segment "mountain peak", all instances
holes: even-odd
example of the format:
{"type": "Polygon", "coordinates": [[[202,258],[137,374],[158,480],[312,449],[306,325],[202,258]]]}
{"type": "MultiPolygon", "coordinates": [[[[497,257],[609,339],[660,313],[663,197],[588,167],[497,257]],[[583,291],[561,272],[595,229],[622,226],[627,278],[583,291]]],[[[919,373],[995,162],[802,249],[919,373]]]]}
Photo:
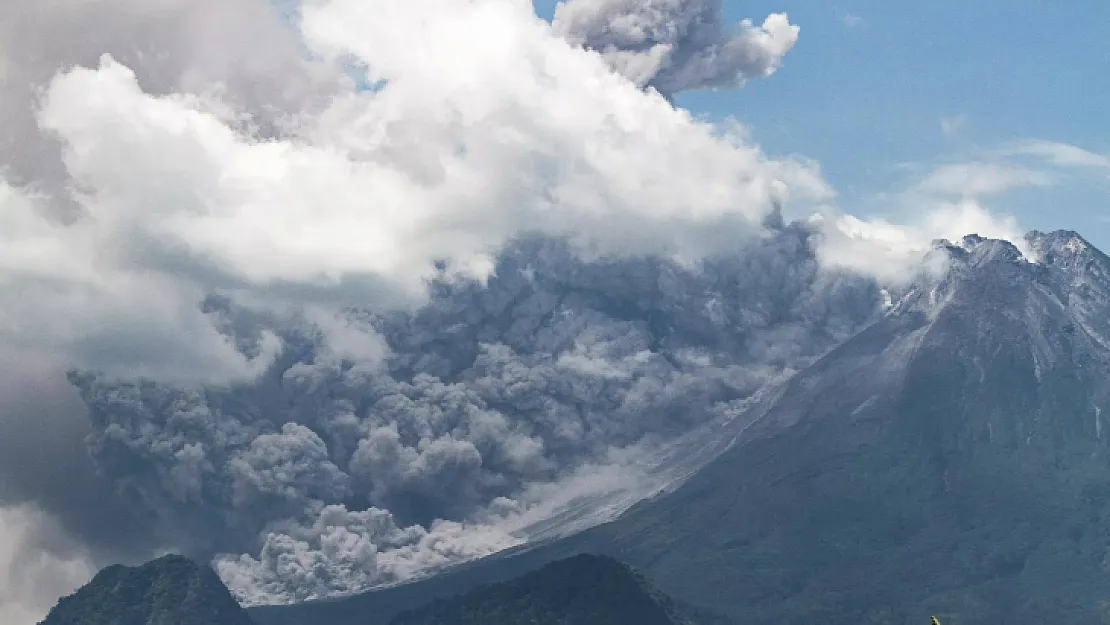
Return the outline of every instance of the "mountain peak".
{"type": "Polygon", "coordinates": [[[1022,260],[1024,256],[1017,246],[1006,240],[983,237],[977,234],[969,234],[954,242],[944,239],[934,240],[933,245],[934,251],[939,251],[948,255],[949,259],[963,265],[974,267],[979,267],[998,262],[1014,262],[1022,260]]]}
{"type": "Polygon", "coordinates": [[[1026,247],[1021,249],[1011,241],[986,237],[973,233],[954,241],[946,239],[935,239],[932,244],[933,252],[945,254],[949,259],[969,267],[981,267],[997,261],[1010,262],[1025,260],[1043,265],[1067,267],[1075,264],[1077,260],[1085,263],[1091,259],[1105,256],[1078,233],[1071,230],[1059,230],[1048,232],[1033,230],[1024,235],[1023,239],[1026,247]]]}
{"type": "Polygon", "coordinates": [[[1090,249],[1091,245],[1078,233],[1072,230],[1057,230],[1049,232],[1034,230],[1027,233],[1024,238],[1032,246],[1044,249],[1056,249],[1076,253],[1090,249]]]}
{"type": "Polygon", "coordinates": [[[1106,260],[1105,256],[1075,231],[1065,230],[1059,230],[1048,233],[1032,231],[1025,235],[1026,242],[1038,262],[1045,265],[1058,267],[1074,271],[1086,269],[1092,260],[1099,259],[1106,260]]]}
{"type": "Polygon", "coordinates": [[[101,570],[94,579],[71,596],[63,598],[40,625],[251,625],[252,621],[212,570],[180,555],[167,555],[137,567],[114,565],[101,570]]]}

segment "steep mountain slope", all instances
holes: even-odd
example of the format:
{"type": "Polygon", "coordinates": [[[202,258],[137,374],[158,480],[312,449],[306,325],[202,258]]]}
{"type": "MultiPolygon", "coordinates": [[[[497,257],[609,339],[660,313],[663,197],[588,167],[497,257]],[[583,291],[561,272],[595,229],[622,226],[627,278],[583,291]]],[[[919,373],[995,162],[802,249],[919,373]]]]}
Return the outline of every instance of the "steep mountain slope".
{"type": "Polygon", "coordinates": [[[1110,405],[1110,365],[1099,327],[1110,310],[1106,258],[1071,233],[1030,236],[1043,262],[1028,264],[1010,244],[971,237],[942,250],[953,262],[944,280],[922,286],[893,312],[791,381],[779,399],[764,409],[756,436],[721,457],[671,496],[641,506],[601,533],[614,549],[642,567],[673,595],[750,623],[902,623],[940,612],[952,623],[1104,623],[1110,596],[1110,464],[1102,414],[1110,405]]]}
{"type": "Polygon", "coordinates": [[[571,623],[578,625],[687,625],[688,621],[679,616],[670,601],[653,588],[647,580],[619,562],[605,557],[590,555],[582,555],[551,563],[542,568],[510,581],[479,588],[455,599],[438,602],[425,608],[403,614],[392,620],[390,625],[561,625],[571,623]]]}
{"type": "MultiPolygon", "coordinates": [[[[1009,243],[968,237],[957,244],[939,244],[932,259],[948,263],[941,277],[925,275],[885,316],[789,380],[746,413],[743,435],[737,444],[673,492],[639,504],[615,522],[547,546],[480,562],[431,580],[328,604],[300,606],[296,612],[307,624],[326,608],[330,624],[343,625],[345,610],[357,605],[363,615],[379,606],[389,609],[464,589],[470,582],[504,578],[508,571],[583,550],[608,552],[640,569],[677,600],[718,616],[721,623],[770,624],[897,624],[922,622],[934,613],[951,625],[991,623],[1077,625],[1110,621],[1110,437],[1102,416],[1110,406],[1110,260],[1073,233],[1030,234],[1033,263],[1009,243]]],[[[260,613],[260,622],[289,622],[276,614],[260,613]]]]}
{"type": "Polygon", "coordinates": [[[93,580],[69,597],[63,598],[40,625],[252,625],[247,613],[235,600],[213,571],[180,556],[166,556],[138,567],[112,566],[100,571],[93,580]]]}

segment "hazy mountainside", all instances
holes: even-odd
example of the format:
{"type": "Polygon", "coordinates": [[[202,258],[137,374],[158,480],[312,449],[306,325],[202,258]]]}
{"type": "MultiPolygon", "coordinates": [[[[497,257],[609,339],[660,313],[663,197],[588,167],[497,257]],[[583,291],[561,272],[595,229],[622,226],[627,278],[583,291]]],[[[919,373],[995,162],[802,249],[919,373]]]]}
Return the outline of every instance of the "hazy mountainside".
{"type": "Polygon", "coordinates": [[[252,621],[212,570],[179,556],[167,556],[138,567],[112,566],[100,571],[93,580],[69,597],[62,598],[40,625],[251,625],[252,621]]]}
{"type": "MultiPolygon", "coordinates": [[[[217,557],[217,569],[232,591],[249,603],[298,601],[364,590],[515,545],[519,532],[550,537],[610,518],[624,509],[607,505],[636,483],[623,469],[653,462],[676,438],[740,415],[756,391],[806,365],[872,321],[884,301],[873,280],[820,269],[814,254],[815,231],[803,224],[771,224],[762,238],[737,242],[737,252],[689,266],[657,258],[584,260],[558,240],[519,241],[501,254],[489,283],[437,281],[425,306],[406,312],[351,310],[346,322],[273,317],[213,296],[204,309],[244,353],[261,357],[280,336],[281,351],[261,379],[229,388],[182,388],[145,381],[117,381],[86,372],[72,375],[94,421],[89,450],[102,473],[110,477],[133,503],[198,558],[217,557]],[[570,511],[559,509],[562,496],[575,499],[570,511]]],[[[706,446],[682,450],[683,461],[700,459],[706,446]]]]}
{"type": "MultiPolygon", "coordinates": [[[[950,263],[943,277],[923,277],[885,316],[802,371],[747,411],[749,423],[740,442],[673,492],[639,504],[616,521],[553,544],[480,562],[443,576],[342,601],[302,606],[290,611],[310,623],[315,612],[334,625],[357,624],[346,615],[419,602],[421,594],[440,596],[507,575],[520,567],[582,551],[608,552],[643,571],[669,595],[725,622],[752,624],[910,624],[937,614],[946,625],[993,623],[1078,625],[1110,621],[1110,438],[1102,415],[1110,406],[1110,261],[1072,232],[1029,235],[1036,262],[1029,262],[1009,243],[970,237],[934,250],[950,263]]],[[[262,623],[288,623],[277,610],[256,613],[262,623]]]]}
{"type": "Polygon", "coordinates": [[[590,555],[581,555],[568,559],[554,562],[513,580],[479,588],[460,597],[438,602],[424,608],[400,615],[391,621],[391,625],[687,625],[689,621],[679,616],[670,600],[654,589],[646,579],[619,562],[605,557],[590,555]]]}
{"type": "Polygon", "coordinates": [[[791,381],[780,398],[762,410],[760,432],[713,463],[672,495],[643,505],[592,538],[638,565],[676,597],[750,623],[910,623],[931,613],[947,616],[946,623],[1096,623],[1110,620],[1110,438],[1104,430],[1102,413],[1110,407],[1110,357],[1101,330],[1110,310],[1107,258],[1070,233],[1031,236],[1043,264],[1028,264],[1009,243],[971,238],[942,250],[954,263],[946,278],[912,292],[889,316],[837,349],[791,381]]]}

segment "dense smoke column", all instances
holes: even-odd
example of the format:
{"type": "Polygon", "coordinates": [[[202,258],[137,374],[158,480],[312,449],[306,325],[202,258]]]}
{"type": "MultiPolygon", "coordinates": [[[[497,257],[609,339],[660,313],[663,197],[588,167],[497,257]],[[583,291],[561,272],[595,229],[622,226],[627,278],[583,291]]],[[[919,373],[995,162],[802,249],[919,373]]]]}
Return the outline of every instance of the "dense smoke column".
{"type": "Polygon", "coordinates": [[[881,297],[871,281],[819,270],[806,226],[793,225],[771,230],[758,243],[688,268],[660,258],[583,261],[557,239],[524,239],[503,252],[488,283],[442,280],[432,284],[430,302],[413,312],[349,312],[342,336],[301,318],[260,315],[216,296],[204,303],[215,324],[249,354],[267,330],[282,336],[284,351],[259,380],[226,388],[178,388],[146,381],[117,381],[93,374],[71,375],[92,415],[91,456],[132,501],[189,542],[183,547],[197,554],[261,554],[220,558],[221,573],[249,601],[284,601],[340,593],[406,577],[428,567],[500,549],[516,539],[496,532],[497,522],[533,503],[519,498],[535,485],[556,483],[583,466],[609,462],[613,451],[667,440],[716,417],[772,379],[805,364],[873,318],[881,297]],[[388,346],[387,355],[361,356],[334,343],[355,335],[378,338],[388,346]]]}

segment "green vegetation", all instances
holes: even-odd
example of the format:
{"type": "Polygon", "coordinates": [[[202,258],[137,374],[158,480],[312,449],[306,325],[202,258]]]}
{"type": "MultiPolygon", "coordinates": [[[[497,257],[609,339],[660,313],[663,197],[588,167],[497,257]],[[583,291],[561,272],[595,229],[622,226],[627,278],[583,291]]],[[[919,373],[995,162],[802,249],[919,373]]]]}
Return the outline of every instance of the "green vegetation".
{"type": "Polygon", "coordinates": [[[201,566],[181,556],[167,556],[138,567],[111,566],[98,573],[92,581],[72,595],[61,600],[40,625],[251,625],[251,620],[211,569],[201,566]]]}
{"type": "Polygon", "coordinates": [[[678,616],[671,602],[648,583],[646,579],[615,560],[594,555],[582,555],[555,562],[517,579],[479,588],[461,597],[436,603],[426,608],[403,614],[391,621],[391,625],[690,625],[687,621],[678,616]]]}

